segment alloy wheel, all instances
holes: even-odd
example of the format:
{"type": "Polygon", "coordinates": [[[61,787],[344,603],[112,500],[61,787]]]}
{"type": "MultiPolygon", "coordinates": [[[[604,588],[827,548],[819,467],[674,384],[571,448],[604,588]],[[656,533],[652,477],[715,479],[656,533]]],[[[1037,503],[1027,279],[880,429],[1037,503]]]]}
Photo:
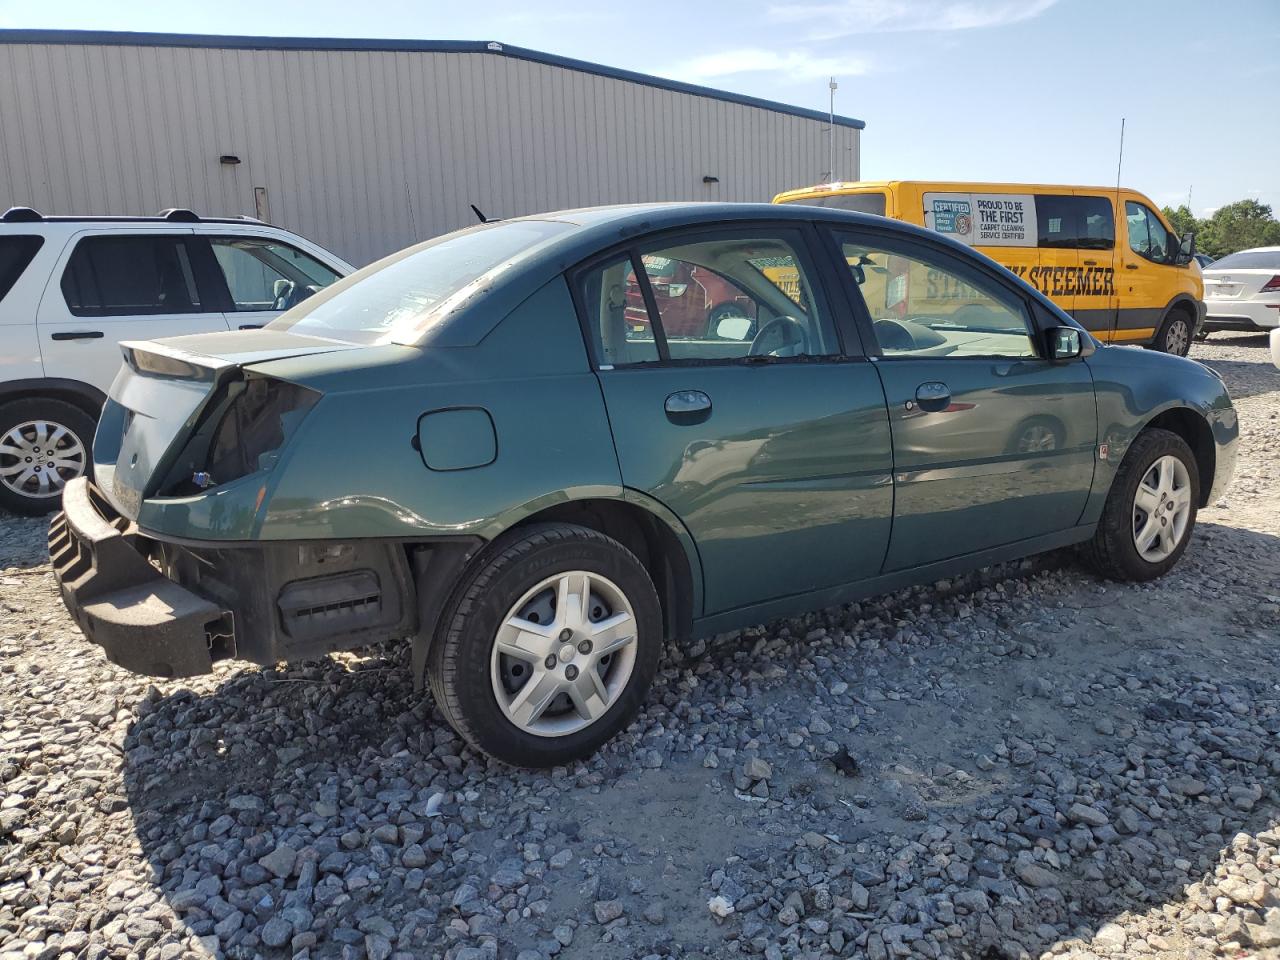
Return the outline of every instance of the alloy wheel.
{"type": "Polygon", "coordinates": [[[1190,334],[1187,322],[1178,316],[1170,320],[1169,327],[1166,333],[1165,340],[1166,352],[1179,356],[1185,356],[1189,350],[1190,334]]]}
{"type": "Polygon", "coordinates": [[[67,426],[48,420],[35,420],[17,424],[0,438],[0,481],[6,488],[23,497],[43,499],[59,496],[68,481],[84,474],[87,463],[86,449],[80,438],[67,426]]]}
{"type": "Polygon", "coordinates": [[[612,581],[596,573],[576,570],[550,575],[525,593],[508,611],[494,637],[491,656],[491,678],[494,695],[506,718],[521,730],[543,737],[563,736],[584,729],[606,714],[625,689],[636,662],[636,622],[634,610],[626,595],[612,581]]]}
{"type": "Polygon", "coordinates": [[[1159,563],[1171,555],[1186,534],[1191,513],[1192,486],[1186,465],[1177,456],[1165,455],[1154,461],[1144,474],[1135,493],[1132,515],[1132,527],[1135,546],[1142,559],[1151,563],[1159,563]]]}

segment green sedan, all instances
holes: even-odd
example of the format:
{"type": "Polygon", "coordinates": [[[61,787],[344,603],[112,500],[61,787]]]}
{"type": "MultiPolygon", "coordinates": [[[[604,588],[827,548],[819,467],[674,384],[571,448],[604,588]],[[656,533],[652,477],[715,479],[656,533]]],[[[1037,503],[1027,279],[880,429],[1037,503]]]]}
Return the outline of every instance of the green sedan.
{"type": "Polygon", "coordinates": [[[783,617],[1077,543],[1102,575],[1141,581],[1165,574],[1186,550],[1198,510],[1227,487],[1237,454],[1238,420],[1222,381],[1203,365],[1174,356],[1099,344],[1033,288],[974,251],[898,221],[804,206],[674,204],[583,209],[479,225],[397,252],[320,292],[261,330],[128,343],[95,440],[92,476],[68,484],[49,547],[64,601],[87,636],[121,667],[162,678],[206,674],[216,660],[295,661],[391,638],[413,638],[412,667],[450,723],[476,748],[512,764],[550,767],[589,754],[635,717],[657,668],[663,645],[783,617]]]}

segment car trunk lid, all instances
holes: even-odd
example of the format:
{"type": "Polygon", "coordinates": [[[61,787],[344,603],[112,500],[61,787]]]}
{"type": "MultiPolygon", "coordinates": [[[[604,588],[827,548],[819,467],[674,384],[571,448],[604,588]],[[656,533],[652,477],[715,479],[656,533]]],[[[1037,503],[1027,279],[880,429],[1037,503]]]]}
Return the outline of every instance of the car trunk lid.
{"type": "Polygon", "coordinates": [[[148,496],[222,387],[246,375],[245,366],[272,360],[360,348],[358,344],[269,330],[189,336],[155,341],[126,341],[121,344],[125,362],[115,378],[100,420],[93,450],[95,481],[112,505],[129,519],[136,519],[143,499],[148,496]]]}

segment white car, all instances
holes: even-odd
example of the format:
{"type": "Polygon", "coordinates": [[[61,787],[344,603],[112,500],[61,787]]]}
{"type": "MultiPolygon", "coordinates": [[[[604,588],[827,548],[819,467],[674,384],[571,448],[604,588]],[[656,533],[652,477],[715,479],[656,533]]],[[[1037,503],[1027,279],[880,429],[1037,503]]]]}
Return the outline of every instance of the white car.
{"type": "Polygon", "coordinates": [[[1277,368],[1280,368],[1280,328],[1273,330],[1270,336],[1270,349],[1273,362],[1277,368]]]}
{"type": "Polygon", "coordinates": [[[259,327],[315,291],[354,271],[353,266],[299,236],[250,218],[204,219],[186,210],[168,210],[146,218],[46,217],[26,207],[13,207],[0,217],[0,508],[37,515],[56,508],[66,482],[91,470],[90,447],[100,410],[122,360],[119,342],[259,327]]]}
{"type": "Polygon", "coordinates": [[[1204,328],[1206,332],[1221,330],[1266,331],[1280,327],[1280,245],[1236,252],[1214,262],[1203,270],[1204,298],[1207,310],[1204,328]]]}

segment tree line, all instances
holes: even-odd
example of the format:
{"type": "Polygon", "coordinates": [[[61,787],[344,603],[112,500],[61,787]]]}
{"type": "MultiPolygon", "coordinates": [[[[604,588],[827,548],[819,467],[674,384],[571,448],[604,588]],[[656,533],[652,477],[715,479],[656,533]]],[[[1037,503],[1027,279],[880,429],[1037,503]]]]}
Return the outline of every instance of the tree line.
{"type": "Polygon", "coordinates": [[[1172,208],[1166,205],[1162,211],[1176,231],[1183,236],[1191,230],[1196,233],[1196,250],[1216,259],[1238,251],[1256,247],[1280,245],[1280,222],[1275,219],[1271,206],[1252,199],[1243,199],[1219,208],[1208,218],[1197,218],[1185,204],[1172,208]]]}

